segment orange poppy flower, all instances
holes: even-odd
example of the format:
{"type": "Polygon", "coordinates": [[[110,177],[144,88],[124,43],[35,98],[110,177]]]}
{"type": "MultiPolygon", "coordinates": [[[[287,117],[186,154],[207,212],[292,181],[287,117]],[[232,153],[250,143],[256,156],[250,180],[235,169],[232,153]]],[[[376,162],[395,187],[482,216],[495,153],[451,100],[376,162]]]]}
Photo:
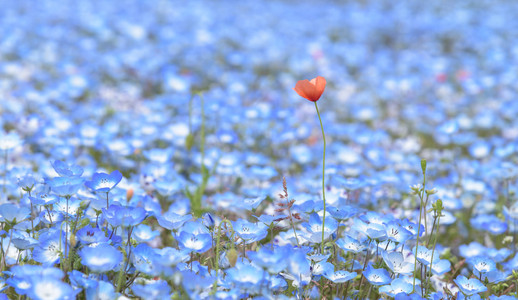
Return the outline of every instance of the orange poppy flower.
{"type": "Polygon", "coordinates": [[[310,101],[314,102],[318,101],[324,91],[326,85],[326,81],[324,77],[318,76],[310,80],[302,80],[298,81],[296,85],[293,89],[302,97],[310,101]]]}

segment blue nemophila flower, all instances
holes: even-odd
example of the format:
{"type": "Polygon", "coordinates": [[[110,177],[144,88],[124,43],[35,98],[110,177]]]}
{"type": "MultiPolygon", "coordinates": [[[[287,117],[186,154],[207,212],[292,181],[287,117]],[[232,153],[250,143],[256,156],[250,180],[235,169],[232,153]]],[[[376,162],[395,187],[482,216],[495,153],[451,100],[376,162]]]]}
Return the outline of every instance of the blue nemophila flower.
{"type": "Polygon", "coordinates": [[[333,218],[337,219],[338,221],[342,221],[352,217],[358,213],[358,212],[357,208],[350,206],[344,205],[346,206],[340,206],[339,208],[330,206],[326,208],[326,211],[330,211],[329,212],[333,218]]]}
{"type": "Polygon", "coordinates": [[[370,262],[369,264],[363,273],[363,274],[370,284],[375,285],[385,285],[390,283],[392,279],[391,279],[390,275],[387,270],[381,268],[379,269],[374,268],[370,262]]]}
{"type": "Polygon", "coordinates": [[[155,276],[160,274],[162,270],[161,267],[162,258],[160,254],[153,248],[146,244],[139,244],[132,250],[131,260],[133,264],[137,270],[146,274],[155,276]]]}
{"type": "Polygon", "coordinates": [[[334,265],[326,261],[319,261],[321,262],[314,263],[311,268],[311,271],[313,275],[322,275],[325,273],[333,272],[334,270],[334,265]]]}
{"type": "Polygon", "coordinates": [[[79,177],[56,177],[50,180],[47,180],[47,184],[51,187],[51,191],[57,195],[64,197],[70,197],[75,194],[76,194],[78,190],[82,187],[83,183],[83,179],[79,177]]]}
{"type": "Polygon", "coordinates": [[[6,151],[17,147],[22,144],[22,141],[18,134],[14,132],[11,132],[7,133],[3,131],[0,131],[0,150],[6,151]]]}
{"type": "Polygon", "coordinates": [[[35,196],[30,197],[31,201],[36,205],[48,205],[53,204],[59,200],[59,196],[54,194],[51,194],[47,192],[41,192],[43,193],[39,193],[35,196]]]}
{"type": "Polygon", "coordinates": [[[470,222],[472,226],[478,230],[487,231],[492,234],[498,235],[506,232],[508,228],[507,224],[494,215],[489,215],[483,214],[485,215],[480,215],[471,218],[470,222]]]}
{"type": "MultiPolygon", "coordinates": [[[[503,212],[507,220],[510,221],[514,222],[518,221],[518,201],[517,201],[513,203],[509,208],[505,206],[503,208],[503,212]]],[[[517,230],[517,228],[514,228],[514,230],[517,230]]]]}
{"type": "Polygon", "coordinates": [[[259,197],[247,198],[246,198],[238,202],[239,207],[240,207],[247,210],[255,210],[261,203],[266,197],[264,196],[257,196],[259,197]]]}
{"type": "Polygon", "coordinates": [[[151,230],[153,229],[149,226],[144,224],[140,224],[133,229],[132,237],[139,242],[148,242],[160,235],[160,232],[156,230],[151,230]]]}
{"type": "Polygon", "coordinates": [[[37,245],[39,241],[31,237],[28,232],[15,230],[13,233],[12,239],[11,241],[14,246],[18,249],[23,250],[30,249],[37,245]]]}
{"type": "Polygon", "coordinates": [[[96,279],[97,275],[98,274],[91,274],[87,275],[81,272],[76,270],[72,270],[71,272],[67,272],[70,280],[71,285],[75,288],[80,288],[87,289],[93,287],[97,287],[98,284],[96,279]]]}
{"type": "Polygon", "coordinates": [[[287,246],[283,247],[276,247],[272,250],[268,247],[264,247],[260,248],[257,252],[251,251],[247,253],[249,259],[256,265],[265,269],[272,274],[276,274],[286,268],[288,264],[288,260],[287,259],[290,254],[291,246],[287,246]]]}
{"type": "Polygon", "coordinates": [[[233,228],[236,234],[245,241],[246,245],[254,242],[259,241],[266,237],[267,233],[267,226],[262,223],[253,223],[242,219],[239,219],[233,222],[232,221],[233,228]]]}
{"type": "Polygon", "coordinates": [[[337,271],[330,271],[323,274],[323,276],[334,283],[343,283],[355,278],[358,274],[355,272],[350,272],[343,270],[339,270],[337,271]]]}
{"type": "Polygon", "coordinates": [[[200,253],[206,252],[207,250],[211,248],[212,244],[212,238],[210,234],[205,233],[201,233],[195,234],[183,231],[181,231],[177,239],[182,248],[192,251],[200,253]]]}
{"type": "Polygon", "coordinates": [[[78,165],[72,164],[70,165],[64,162],[59,160],[54,160],[56,161],[52,162],[52,166],[58,175],[62,177],[80,177],[83,173],[83,168],[78,165]]]}
{"type": "Polygon", "coordinates": [[[32,282],[31,287],[28,289],[27,294],[31,299],[40,300],[47,300],[51,299],[56,300],[62,300],[73,299],[81,290],[75,290],[69,285],[63,282],[59,279],[54,278],[50,277],[38,277],[31,277],[30,279],[32,282]]]}
{"type": "Polygon", "coordinates": [[[86,186],[96,192],[102,192],[107,193],[113,189],[122,179],[122,174],[119,170],[115,170],[109,174],[105,173],[94,173],[91,181],[86,181],[85,184],[86,186]]]}
{"type": "Polygon", "coordinates": [[[25,295],[31,288],[33,286],[34,282],[33,278],[50,278],[60,280],[64,277],[64,273],[60,269],[52,267],[46,267],[34,265],[17,265],[10,268],[11,278],[7,278],[7,282],[10,286],[14,287],[16,292],[21,295],[25,295]]]}
{"type": "MultiPolygon", "coordinates": [[[[416,223],[413,223],[407,219],[405,219],[400,222],[400,225],[410,232],[411,232],[413,237],[417,237],[418,227],[416,223]]],[[[424,232],[425,228],[421,223],[419,231],[420,236],[422,236],[424,232]]]]}
{"type": "Polygon", "coordinates": [[[350,251],[354,253],[358,253],[363,251],[367,248],[367,244],[363,241],[359,241],[346,234],[343,238],[341,238],[336,241],[336,245],[345,251],[350,251]]]}
{"type": "Polygon", "coordinates": [[[60,222],[64,220],[64,214],[60,212],[54,211],[43,210],[39,215],[39,220],[46,224],[55,224],[60,222]]]}
{"type": "Polygon", "coordinates": [[[103,243],[96,246],[86,246],[79,251],[79,254],[81,258],[81,263],[87,267],[94,272],[99,273],[103,273],[115,269],[117,265],[119,265],[123,258],[122,253],[114,247],[105,243],[103,243]]]}
{"type": "Polygon", "coordinates": [[[225,278],[231,283],[237,285],[241,289],[245,291],[258,292],[260,287],[264,284],[266,277],[265,271],[251,264],[245,263],[238,261],[235,267],[230,269],[226,270],[227,277],[225,278]]]}
{"type": "Polygon", "coordinates": [[[90,287],[86,289],[86,299],[116,299],[117,297],[116,295],[114,285],[109,282],[102,280],[98,281],[98,285],[94,287],[90,287]]]}
{"type": "MultiPolygon", "coordinates": [[[[305,238],[310,241],[316,243],[322,243],[322,220],[318,214],[314,212],[314,213],[310,214],[309,221],[308,223],[303,223],[301,224],[308,232],[308,236],[305,238]]],[[[328,239],[337,229],[338,225],[337,221],[333,218],[326,218],[325,220],[324,239],[328,239]]]]}
{"type": "MultiPolygon", "coordinates": [[[[496,270],[482,274],[481,278],[482,282],[485,282],[486,280],[490,283],[499,283],[506,280],[512,273],[512,271],[501,271],[497,269],[496,270]]],[[[474,272],[475,277],[481,273],[474,272]]]]}
{"type": "Polygon", "coordinates": [[[385,262],[391,271],[397,274],[410,275],[414,270],[414,265],[413,261],[405,261],[405,259],[402,253],[398,252],[390,252],[392,253],[383,252],[382,257],[385,262]]]}
{"type": "Polygon", "coordinates": [[[380,240],[386,237],[386,233],[385,226],[381,224],[377,223],[366,223],[363,221],[359,219],[354,219],[352,227],[351,226],[351,231],[356,232],[360,234],[366,235],[369,239],[376,240],[380,240]]]}
{"type": "Polygon", "coordinates": [[[168,247],[164,247],[166,248],[159,249],[155,249],[155,252],[160,255],[160,263],[165,266],[175,266],[180,263],[183,262],[187,262],[190,258],[190,254],[189,256],[190,251],[186,250],[178,250],[174,248],[168,247]]]}
{"type": "Polygon", "coordinates": [[[487,287],[481,282],[478,279],[474,278],[469,279],[462,275],[459,275],[454,281],[462,292],[464,294],[468,296],[469,296],[487,291],[487,287]]]}
{"type": "Polygon", "coordinates": [[[468,258],[467,262],[472,266],[473,270],[479,273],[476,274],[478,274],[482,273],[482,274],[497,270],[496,269],[496,264],[493,260],[488,257],[484,256],[477,256],[469,258],[468,258]]]}
{"type": "Polygon", "coordinates": [[[440,259],[436,261],[435,262],[435,258],[432,267],[432,272],[437,275],[442,275],[451,270],[451,262],[448,260],[444,259],[440,259]]]}
{"type": "Polygon", "coordinates": [[[39,245],[36,246],[33,251],[33,259],[38,262],[46,266],[50,266],[55,264],[60,261],[60,257],[65,247],[64,243],[66,242],[65,234],[57,230],[52,230],[42,233],[39,237],[39,245]]]}
{"type": "Polygon", "coordinates": [[[204,213],[202,216],[202,223],[208,228],[212,228],[216,225],[216,221],[213,216],[209,213],[204,213]]]}
{"type": "Polygon", "coordinates": [[[307,258],[311,260],[313,262],[318,262],[327,261],[331,255],[330,253],[326,254],[315,253],[311,253],[307,255],[307,258]]]}
{"type": "Polygon", "coordinates": [[[165,299],[170,298],[171,292],[170,287],[165,280],[156,280],[150,281],[144,283],[143,285],[139,284],[134,284],[130,287],[135,294],[143,299],[151,299],[149,300],[158,299],[165,299]]]}
{"type": "Polygon", "coordinates": [[[75,197],[71,197],[68,199],[64,198],[60,198],[54,205],[55,211],[61,212],[65,215],[69,214],[68,215],[68,217],[72,217],[75,216],[81,205],[81,201],[77,198],[75,197]]]}
{"type": "Polygon", "coordinates": [[[309,263],[303,250],[297,249],[294,248],[291,254],[288,259],[288,266],[286,272],[279,273],[285,278],[292,281],[292,285],[296,287],[301,287],[307,285],[311,280],[311,268],[309,263]]]}
{"type": "Polygon", "coordinates": [[[20,207],[13,204],[7,203],[8,204],[4,204],[0,205],[0,222],[6,222],[12,225],[19,223],[28,218],[31,210],[25,207],[20,207]]]}
{"type": "Polygon", "coordinates": [[[108,238],[102,230],[98,228],[94,228],[89,225],[86,226],[78,230],[76,234],[76,238],[81,242],[88,245],[94,243],[103,243],[108,241],[108,238]]]}
{"type": "Polygon", "coordinates": [[[411,293],[413,289],[413,285],[400,278],[397,278],[392,281],[390,285],[385,285],[379,288],[379,292],[382,293],[386,294],[389,296],[394,297],[398,294],[400,293],[409,294],[411,293]]]}
{"type": "Polygon", "coordinates": [[[401,226],[397,223],[397,222],[393,221],[385,225],[386,227],[386,234],[388,239],[393,242],[400,243],[404,243],[409,239],[412,237],[412,233],[401,226]]]}
{"type": "Polygon", "coordinates": [[[124,227],[135,226],[141,223],[146,217],[146,212],[144,208],[140,207],[129,207],[117,205],[110,205],[108,209],[102,208],[103,216],[110,225],[114,227],[122,226],[124,227]]]}
{"type": "Polygon", "coordinates": [[[36,183],[36,181],[32,175],[30,173],[18,178],[18,186],[23,190],[27,192],[32,191],[33,188],[36,183]]]}
{"type": "Polygon", "coordinates": [[[179,215],[173,212],[167,212],[162,215],[157,216],[156,218],[159,224],[164,228],[171,230],[176,231],[182,227],[184,223],[192,219],[192,215],[179,215]]]}
{"type": "MultiPolygon", "coordinates": [[[[421,246],[415,247],[414,247],[413,251],[414,255],[416,255],[418,261],[427,266],[431,264],[432,254],[433,250],[428,250],[425,246],[421,246]]],[[[434,263],[439,260],[439,254],[438,256],[436,252],[433,256],[433,261],[434,263]]]]}

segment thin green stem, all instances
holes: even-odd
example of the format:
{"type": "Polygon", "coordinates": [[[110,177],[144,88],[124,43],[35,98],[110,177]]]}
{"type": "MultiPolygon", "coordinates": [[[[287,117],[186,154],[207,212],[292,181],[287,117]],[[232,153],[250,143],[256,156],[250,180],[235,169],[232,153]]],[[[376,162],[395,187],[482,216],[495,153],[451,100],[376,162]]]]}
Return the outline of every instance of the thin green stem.
{"type": "MultiPolygon", "coordinates": [[[[291,226],[295,236],[298,247],[300,248],[300,244],[299,241],[294,224],[292,215],[291,211],[290,204],[287,198],[286,197],[287,206],[289,214],[290,222],[291,226]]],[[[273,244],[273,241],[272,242],[273,244]]]]}
{"type": "Polygon", "coordinates": [[[64,269],[65,275],[67,272],[67,264],[69,256],[68,255],[68,229],[69,223],[68,225],[69,200],[71,196],[66,196],[66,204],[65,223],[65,242],[64,249],[65,247],[64,255],[64,259],[63,263],[64,265],[64,269]]]}
{"type": "Polygon", "coordinates": [[[324,130],[320,114],[318,108],[317,102],[315,101],[314,103],[320,123],[322,132],[323,140],[323,156],[322,177],[322,194],[324,207],[323,208],[322,232],[322,242],[321,249],[322,255],[324,252],[324,248],[325,226],[326,205],[325,190],[325,161],[326,143],[324,130]]]}
{"type": "MultiPolygon", "coordinates": [[[[437,241],[439,232],[440,218],[441,217],[440,212],[437,217],[437,222],[436,233],[433,247],[432,252],[430,263],[430,272],[433,272],[432,268],[433,264],[434,251],[435,251],[437,241]]],[[[425,295],[429,294],[428,293],[428,288],[429,284],[427,284],[426,289],[425,295]]]]}
{"type": "Polygon", "coordinates": [[[31,198],[31,191],[29,190],[28,192],[30,204],[31,213],[30,216],[32,231],[31,230],[32,235],[33,239],[35,234],[34,229],[34,225],[33,208],[33,204],[31,198]]]}
{"type": "Polygon", "coordinates": [[[228,220],[222,220],[218,226],[218,231],[217,236],[216,247],[215,268],[215,280],[213,284],[213,289],[211,294],[213,295],[216,294],[217,290],[218,275],[219,269],[219,259],[220,245],[221,227],[223,223],[225,223],[229,224],[232,231],[232,235],[231,235],[233,238],[234,232],[233,227],[231,222],[228,220]]]}
{"type": "MultiPolygon", "coordinates": [[[[343,295],[346,300],[347,298],[347,296],[351,280],[350,279],[347,283],[344,295],[343,295]]],[[[349,272],[353,272],[355,259],[357,254],[358,253],[354,253],[353,255],[351,267],[349,272]]]]}
{"type": "Polygon", "coordinates": [[[419,194],[420,202],[419,223],[418,221],[417,227],[418,225],[417,236],[416,247],[414,271],[413,282],[413,288],[412,293],[415,292],[415,283],[417,268],[417,255],[419,244],[419,238],[420,234],[421,222],[423,206],[423,200],[425,188],[426,179],[426,175],[424,169],[423,171],[423,184],[421,192],[421,194],[419,194]]]}

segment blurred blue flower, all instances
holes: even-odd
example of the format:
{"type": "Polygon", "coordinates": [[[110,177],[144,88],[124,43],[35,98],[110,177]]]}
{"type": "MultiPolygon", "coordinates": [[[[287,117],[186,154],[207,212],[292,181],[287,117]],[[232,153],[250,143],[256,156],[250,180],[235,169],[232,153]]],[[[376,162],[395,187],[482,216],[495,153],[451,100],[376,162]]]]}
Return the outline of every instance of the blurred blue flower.
{"type": "Polygon", "coordinates": [[[0,221],[9,223],[12,225],[19,223],[28,218],[30,213],[30,209],[23,207],[15,206],[17,205],[6,203],[8,204],[4,204],[0,205],[0,221]]]}
{"type": "Polygon", "coordinates": [[[388,296],[395,297],[396,295],[401,293],[408,294],[412,293],[413,289],[413,285],[400,278],[396,278],[388,285],[381,286],[378,291],[381,293],[387,294],[388,296]]]}
{"type": "Polygon", "coordinates": [[[115,205],[110,205],[108,209],[102,208],[103,216],[109,224],[115,227],[121,226],[126,227],[135,226],[141,223],[146,217],[146,211],[141,207],[130,207],[115,205]]]}
{"type": "Polygon", "coordinates": [[[51,191],[57,195],[64,197],[70,197],[77,193],[78,190],[82,187],[83,183],[83,179],[79,177],[56,177],[45,182],[51,187],[51,191]]]}
{"type": "Polygon", "coordinates": [[[31,287],[27,290],[27,294],[31,299],[40,300],[46,300],[50,299],[63,300],[75,298],[75,297],[81,290],[75,290],[69,285],[63,282],[59,279],[51,277],[38,277],[31,277],[29,281],[32,281],[31,287]]]}
{"type": "Polygon", "coordinates": [[[102,273],[110,271],[115,269],[121,262],[123,258],[122,253],[114,247],[110,245],[105,243],[101,243],[96,246],[86,246],[82,248],[79,252],[79,256],[81,257],[81,263],[86,266],[92,271],[96,273],[102,273]]]}
{"type": "Polygon", "coordinates": [[[88,223],[88,225],[78,230],[76,234],[76,238],[82,243],[86,244],[87,245],[94,243],[103,243],[108,242],[108,238],[102,230],[98,228],[94,228],[89,225],[88,223]]]}
{"type": "Polygon", "coordinates": [[[52,162],[52,166],[56,172],[60,177],[81,177],[84,171],[83,168],[78,165],[73,164],[69,165],[64,162],[59,160],[56,160],[52,162]]]}
{"type": "Polygon", "coordinates": [[[147,283],[143,285],[137,284],[132,285],[132,289],[136,296],[138,296],[144,299],[154,300],[163,299],[170,297],[171,292],[170,288],[168,284],[165,280],[158,280],[147,283]]]}
{"type": "Polygon", "coordinates": [[[162,215],[157,216],[156,218],[158,222],[162,227],[167,229],[176,231],[180,229],[183,225],[186,222],[192,219],[192,215],[179,215],[173,212],[167,212],[162,215]]]}
{"type": "Polygon", "coordinates": [[[324,277],[331,281],[335,283],[343,283],[355,278],[358,274],[355,272],[350,272],[343,270],[340,270],[336,271],[330,271],[323,274],[324,277]]]}
{"type": "Polygon", "coordinates": [[[264,247],[260,248],[257,252],[253,251],[248,252],[247,255],[253,264],[265,269],[272,274],[276,274],[283,270],[287,267],[288,263],[288,258],[290,254],[290,249],[289,245],[284,247],[275,247],[273,250],[268,247],[264,247]]]}

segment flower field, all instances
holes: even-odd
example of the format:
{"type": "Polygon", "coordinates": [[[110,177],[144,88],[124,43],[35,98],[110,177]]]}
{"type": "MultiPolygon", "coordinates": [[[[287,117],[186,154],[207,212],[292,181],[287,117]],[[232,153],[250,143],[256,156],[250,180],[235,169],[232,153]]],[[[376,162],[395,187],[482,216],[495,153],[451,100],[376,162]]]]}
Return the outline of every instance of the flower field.
{"type": "Polygon", "coordinates": [[[516,299],[518,295],[518,43],[518,4],[511,1],[272,0],[268,1],[64,0],[6,1],[0,10],[0,299],[397,299],[516,299]]]}

